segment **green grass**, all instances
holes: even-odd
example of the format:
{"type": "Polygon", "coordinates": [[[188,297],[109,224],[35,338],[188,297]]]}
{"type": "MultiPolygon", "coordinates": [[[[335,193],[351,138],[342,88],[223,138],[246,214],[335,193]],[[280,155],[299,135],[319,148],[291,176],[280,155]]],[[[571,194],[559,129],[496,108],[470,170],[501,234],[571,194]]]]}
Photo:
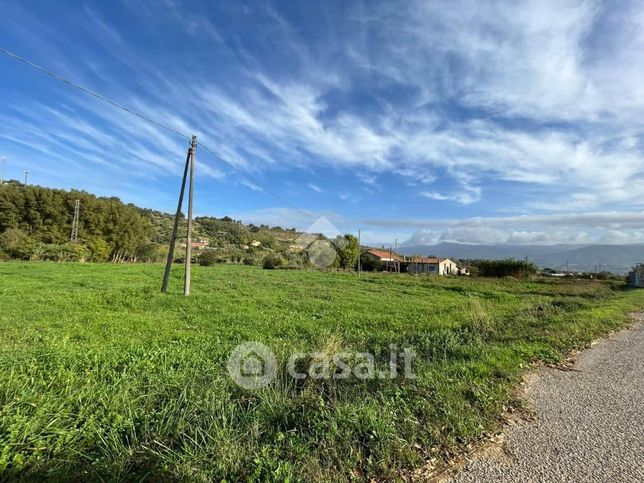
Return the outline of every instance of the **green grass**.
{"type": "Polygon", "coordinates": [[[162,270],[160,265],[114,265],[2,263],[0,267],[0,468],[5,479],[97,480],[273,481],[397,479],[399,475],[472,440],[494,424],[531,360],[556,361],[565,353],[625,324],[628,312],[644,307],[644,290],[627,290],[618,283],[434,278],[373,274],[357,279],[356,274],[266,270],[240,266],[194,267],[193,296],[182,298],[179,266],[174,269],[170,295],[158,294],[162,270]],[[372,351],[382,363],[391,344],[415,349],[414,379],[310,380],[296,384],[286,375],[285,362],[292,351],[372,351]],[[275,351],[281,366],[277,383],[251,392],[234,385],[224,367],[231,350],[242,341],[262,341],[275,351]]]}

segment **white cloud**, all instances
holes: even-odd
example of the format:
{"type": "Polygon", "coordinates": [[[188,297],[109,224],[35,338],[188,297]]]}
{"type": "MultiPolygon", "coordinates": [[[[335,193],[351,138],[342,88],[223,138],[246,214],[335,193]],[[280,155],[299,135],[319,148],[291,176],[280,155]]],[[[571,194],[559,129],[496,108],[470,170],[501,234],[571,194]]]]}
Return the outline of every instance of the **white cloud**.
{"type": "Polygon", "coordinates": [[[403,219],[391,220],[364,220],[367,224],[387,229],[396,228],[421,229],[413,233],[409,239],[405,241],[405,245],[426,244],[433,244],[441,242],[453,242],[483,244],[515,244],[596,243],[644,243],[644,211],[639,212],[602,212],[535,215],[525,215],[498,217],[478,217],[463,219],[408,220],[403,219]]]}
{"type": "MultiPolygon", "coordinates": [[[[119,85],[106,67],[114,64],[137,69],[137,83],[145,94],[127,96],[115,91],[123,102],[183,132],[194,132],[238,169],[250,172],[280,169],[330,167],[353,171],[369,191],[380,190],[392,174],[406,178],[415,196],[468,206],[486,199],[501,181],[516,187],[509,202],[518,211],[605,211],[616,206],[622,211],[644,207],[644,200],[637,188],[644,183],[644,64],[639,60],[644,47],[644,9],[637,1],[616,6],[591,0],[533,1],[517,2],[386,2],[375,5],[346,4],[347,12],[335,22],[333,35],[321,33],[313,44],[277,12],[269,9],[267,21],[256,28],[291,57],[293,66],[282,69],[266,64],[242,47],[232,52],[242,58],[233,84],[220,82],[204,71],[185,76],[179,66],[164,69],[142,59],[128,48],[125,33],[116,31],[97,12],[87,9],[83,15],[100,31],[111,49],[90,74],[70,61],[41,39],[32,40],[68,74],[91,85],[98,72],[107,86],[119,85]],[[372,98],[377,108],[369,109],[331,100],[334,94],[349,98],[355,91],[372,98]],[[386,94],[397,87],[410,93],[399,98],[386,94]],[[462,117],[457,110],[472,111],[462,117]]],[[[103,165],[119,173],[136,162],[135,175],[169,176],[180,172],[186,144],[137,118],[71,94],[49,109],[35,102],[15,101],[11,107],[22,117],[2,114],[3,138],[47,152],[103,165]]],[[[191,14],[184,32],[217,49],[229,49],[215,23],[191,14]]],[[[478,231],[480,239],[539,239],[549,232],[538,222],[501,233],[478,231]]],[[[209,155],[198,152],[199,171],[212,178],[221,178],[224,172],[209,155]]],[[[180,23],[181,2],[173,2],[162,14],[180,23]]],[[[37,28],[49,39],[66,40],[41,21],[37,28]]],[[[604,228],[606,237],[620,238],[621,228],[604,228]]],[[[14,11],[11,22],[28,31],[14,11]]],[[[448,235],[465,239],[468,232],[453,232],[448,235]]],[[[90,57],[79,45],[79,60],[90,57]]]]}

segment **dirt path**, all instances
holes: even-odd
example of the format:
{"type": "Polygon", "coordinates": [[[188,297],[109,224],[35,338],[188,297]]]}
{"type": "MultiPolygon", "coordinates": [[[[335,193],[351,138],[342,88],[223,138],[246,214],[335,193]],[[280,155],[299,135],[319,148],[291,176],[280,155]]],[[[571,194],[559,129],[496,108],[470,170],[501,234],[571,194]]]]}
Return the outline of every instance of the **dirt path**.
{"type": "Polygon", "coordinates": [[[531,380],[526,390],[527,403],[536,411],[536,420],[507,428],[501,445],[482,452],[464,466],[460,472],[446,481],[465,482],[644,482],[644,314],[640,314],[638,323],[630,329],[619,333],[579,354],[573,371],[568,372],[555,369],[542,369],[531,380]]]}

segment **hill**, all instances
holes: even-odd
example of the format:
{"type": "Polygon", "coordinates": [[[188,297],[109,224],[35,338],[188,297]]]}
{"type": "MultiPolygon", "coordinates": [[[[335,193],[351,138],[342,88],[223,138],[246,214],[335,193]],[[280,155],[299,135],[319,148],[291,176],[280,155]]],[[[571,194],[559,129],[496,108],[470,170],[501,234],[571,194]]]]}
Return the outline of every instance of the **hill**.
{"type": "MultiPolygon", "coordinates": [[[[13,181],[0,185],[0,256],[32,260],[85,261],[161,261],[165,259],[173,225],[173,215],[124,203],[116,197],[99,197],[83,191],[55,189],[37,186],[29,186],[13,181]],[[69,243],[75,200],[80,200],[79,243],[69,243]]],[[[294,229],[277,227],[246,225],[229,217],[197,217],[194,221],[193,240],[204,239],[221,260],[258,264],[267,253],[286,251],[299,235],[294,229]]],[[[185,233],[185,220],[182,219],[181,234],[185,233]]]]}
{"type": "MultiPolygon", "coordinates": [[[[0,186],[0,258],[6,257],[33,260],[84,261],[132,261],[159,262],[165,260],[173,223],[173,215],[124,203],[116,197],[99,197],[83,191],[55,189],[37,186],[26,186],[13,180],[0,186]],[[79,243],[69,243],[75,202],[78,198],[81,202],[79,236],[79,243]]],[[[644,260],[644,245],[554,245],[550,246],[528,245],[474,245],[454,243],[443,243],[435,245],[402,246],[398,252],[407,255],[431,255],[463,260],[526,258],[543,268],[566,269],[577,271],[606,271],[623,274],[635,264],[644,260]]],[[[301,234],[293,228],[248,225],[226,216],[221,218],[213,217],[197,217],[194,221],[193,240],[206,240],[208,249],[215,253],[214,261],[259,265],[268,254],[277,254],[293,266],[302,266],[306,261],[290,248],[301,234]]],[[[185,233],[185,220],[182,219],[181,234],[185,233]]]]}

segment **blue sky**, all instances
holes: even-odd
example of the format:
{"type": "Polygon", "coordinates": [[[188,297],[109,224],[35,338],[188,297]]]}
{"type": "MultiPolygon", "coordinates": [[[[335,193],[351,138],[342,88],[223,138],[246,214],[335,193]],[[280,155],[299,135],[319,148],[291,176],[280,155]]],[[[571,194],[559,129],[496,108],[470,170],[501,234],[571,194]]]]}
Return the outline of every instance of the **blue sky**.
{"type": "MultiPolygon", "coordinates": [[[[197,153],[196,213],[306,229],[317,216],[326,215],[341,231],[362,231],[374,244],[439,242],[552,244],[644,242],[644,62],[644,6],[637,2],[561,1],[506,2],[346,1],[217,2],[207,1],[4,1],[0,5],[0,45],[178,130],[194,134],[246,174],[312,216],[313,220],[278,202],[202,150],[197,153]]],[[[142,206],[173,212],[186,148],[186,141],[85,95],[6,57],[0,57],[0,155],[6,156],[5,177],[21,179],[26,168],[33,184],[82,189],[101,195],[113,195],[142,206]]]]}

